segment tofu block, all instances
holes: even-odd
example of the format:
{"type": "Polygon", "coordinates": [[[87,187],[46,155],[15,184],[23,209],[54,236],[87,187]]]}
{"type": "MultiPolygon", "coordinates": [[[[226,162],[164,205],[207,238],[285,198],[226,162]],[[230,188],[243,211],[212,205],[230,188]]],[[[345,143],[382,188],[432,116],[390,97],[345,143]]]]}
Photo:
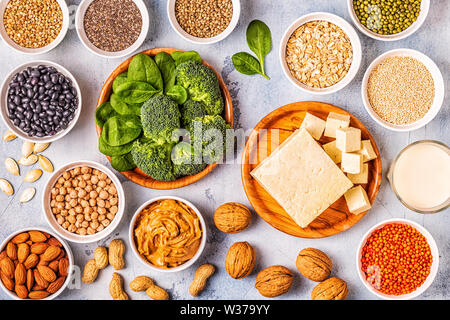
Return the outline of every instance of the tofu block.
{"type": "Polygon", "coordinates": [[[372,160],[377,158],[377,156],[373,148],[370,140],[362,140],[361,143],[361,148],[357,153],[361,154],[363,157],[363,162],[371,161],[372,160]]]}
{"type": "Polygon", "coordinates": [[[367,163],[363,163],[361,172],[358,174],[354,174],[348,173],[347,176],[354,184],[364,184],[368,183],[368,165],[367,163]]]}
{"type": "Polygon", "coordinates": [[[354,174],[358,174],[362,172],[363,159],[362,155],[355,153],[347,153],[343,152],[342,155],[341,167],[343,172],[354,174]]]}
{"type": "Polygon", "coordinates": [[[344,195],[349,211],[354,214],[359,214],[368,210],[371,208],[371,204],[369,200],[366,192],[363,187],[359,185],[355,187],[354,187],[347,191],[344,195]]]}
{"type": "Polygon", "coordinates": [[[300,227],[305,228],[325,210],[353,186],[351,182],[321,147],[305,129],[299,129],[288,138],[250,173],[261,185],[280,205],[300,227]]]}
{"type": "Polygon", "coordinates": [[[333,141],[328,143],[322,146],[324,150],[336,164],[340,163],[342,158],[342,153],[336,146],[336,140],[333,141]]]}
{"type": "Polygon", "coordinates": [[[349,127],[347,128],[340,128],[336,130],[336,147],[343,152],[350,152],[359,151],[362,145],[361,142],[361,130],[353,127],[349,127]]]}
{"type": "Polygon", "coordinates": [[[314,139],[319,140],[321,137],[325,129],[325,126],[326,122],[320,118],[313,115],[309,113],[306,113],[305,117],[300,127],[300,129],[306,129],[314,139]]]}
{"type": "Polygon", "coordinates": [[[350,116],[348,115],[344,115],[332,112],[330,112],[327,118],[326,123],[325,131],[324,135],[328,137],[336,138],[336,130],[340,128],[345,128],[349,127],[350,123],[350,116]]]}

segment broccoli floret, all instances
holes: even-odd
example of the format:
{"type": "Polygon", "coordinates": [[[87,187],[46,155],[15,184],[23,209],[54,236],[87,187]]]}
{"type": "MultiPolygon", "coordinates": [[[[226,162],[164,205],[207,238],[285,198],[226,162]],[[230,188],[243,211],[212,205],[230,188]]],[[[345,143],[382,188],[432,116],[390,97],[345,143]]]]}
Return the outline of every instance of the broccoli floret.
{"type": "Polygon", "coordinates": [[[197,156],[195,155],[193,146],[187,142],[180,142],[172,149],[171,158],[174,165],[174,172],[177,177],[184,176],[193,175],[198,173],[202,171],[206,166],[206,164],[202,162],[202,158],[201,153],[197,156]]]}
{"type": "Polygon", "coordinates": [[[205,108],[205,105],[201,102],[195,101],[191,99],[189,99],[180,107],[182,123],[184,128],[189,128],[189,127],[194,119],[198,117],[202,117],[206,115],[207,115],[205,108]]]}
{"type": "Polygon", "coordinates": [[[141,170],[155,179],[161,181],[171,181],[177,179],[173,171],[173,165],[171,161],[171,151],[174,144],[167,143],[165,144],[158,144],[144,140],[136,140],[133,144],[131,152],[133,161],[141,170]]]}
{"type": "Polygon", "coordinates": [[[170,142],[177,142],[178,138],[172,136],[173,131],[180,128],[180,119],[181,115],[177,104],[167,96],[160,94],[151,98],[145,102],[141,109],[141,120],[143,127],[145,137],[149,138],[158,144],[162,144],[170,142]]]}
{"type": "Polygon", "coordinates": [[[209,115],[218,115],[222,114],[224,107],[224,102],[217,77],[212,69],[202,64],[195,61],[188,61],[177,66],[176,73],[177,83],[181,85],[187,89],[192,100],[203,102],[205,105],[206,110],[209,115]]]}

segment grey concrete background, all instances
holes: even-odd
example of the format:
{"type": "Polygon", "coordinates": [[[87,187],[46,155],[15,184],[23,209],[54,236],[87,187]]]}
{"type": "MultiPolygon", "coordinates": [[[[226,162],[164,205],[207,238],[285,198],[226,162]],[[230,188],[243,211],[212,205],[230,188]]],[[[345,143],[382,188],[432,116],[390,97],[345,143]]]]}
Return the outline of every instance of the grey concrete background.
{"type": "MultiPolygon", "coordinates": [[[[85,245],[70,243],[77,266],[83,266],[98,245],[107,245],[115,236],[127,241],[129,222],[132,215],[143,202],[153,197],[163,195],[177,195],[192,201],[203,213],[208,225],[207,247],[197,264],[187,270],[174,274],[165,274],[149,271],[127,249],[126,256],[126,268],[120,271],[128,284],[136,275],[149,275],[161,286],[169,290],[172,299],[189,299],[188,288],[197,265],[208,262],[217,266],[217,270],[199,299],[262,299],[254,286],[257,271],[274,264],[284,265],[295,272],[294,285],[288,293],[279,299],[310,299],[310,293],[315,284],[296,272],[295,261],[298,250],[307,247],[316,247],[328,253],[335,265],[332,274],[347,281],[349,288],[349,299],[376,299],[362,284],[355,269],[355,252],[362,235],[373,225],[382,220],[394,217],[402,217],[418,222],[429,230],[436,240],[440,253],[439,271],[433,285],[417,299],[449,299],[450,257],[449,210],[432,215],[421,215],[404,208],[394,195],[387,181],[383,178],[381,189],[371,211],[356,225],[346,232],[324,239],[304,239],[292,237],[274,229],[255,214],[252,225],[241,234],[229,235],[219,232],[214,226],[212,218],[215,208],[224,202],[235,201],[249,205],[242,187],[239,164],[220,166],[202,180],[190,186],[170,191],[160,191],[143,188],[121,177],[127,200],[127,209],[120,226],[110,237],[99,242],[85,245]],[[227,250],[234,241],[248,241],[256,248],[257,262],[253,275],[241,280],[229,278],[223,267],[227,250]]],[[[443,107],[435,119],[426,127],[410,133],[395,133],[382,128],[371,120],[363,107],[360,92],[361,81],[367,65],[381,53],[394,48],[413,48],[426,54],[437,63],[443,73],[446,89],[450,84],[449,62],[450,36],[450,2],[445,0],[433,0],[428,17],[419,31],[406,39],[394,42],[376,41],[358,33],[362,42],[363,56],[361,67],[355,79],[341,92],[321,97],[304,94],[290,84],[281,71],[278,55],[278,48],[283,31],[301,15],[316,11],[332,12],[350,21],[345,0],[243,0],[239,24],[231,35],[220,43],[204,46],[194,45],[180,38],[171,28],[166,15],[166,1],[146,1],[151,19],[151,25],[148,37],[140,50],[156,47],[172,47],[189,50],[196,50],[222,74],[233,98],[236,126],[249,130],[269,112],[288,103],[305,100],[316,100],[337,105],[353,113],[368,127],[378,143],[385,173],[392,159],[404,147],[415,140],[434,139],[450,144],[450,114],[448,104],[449,95],[447,90],[443,107]],[[248,49],[245,40],[245,28],[252,19],[262,19],[272,30],[273,48],[267,57],[266,66],[270,81],[258,76],[245,76],[235,71],[231,62],[231,54],[248,49]]],[[[15,66],[34,59],[46,59],[62,64],[78,79],[83,95],[83,108],[81,116],[73,131],[63,139],[52,144],[45,154],[54,164],[56,168],[70,161],[88,159],[109,165],[105,157],[98,152],[94,120],[96,101],[103,82],[122,60],[96,57],[85,49],[72,28],[57,49],[43,55],[32,57],[17,53],[0,42],[0,80],[15,66]]],[[[8,179],[15,186],[15,194],[12,198],[0,193],[0,240],[20,228],[36,226],[47,227],[41,208],[42,189],[50,174],[46,173],[35,185],[38,191],[34,199],[27,204],[19,204],[18,198],[28,184],[22,182],[23,177],[11,176],[1,164],[0,176],[8,179]]],[[[79,284],[79,277],[61,294],[60,299],[110,299],[107,287],[113,271],[111,267],[101,271],[98,280],[92,285],[79,284]]],[[[0,143],[1,158],[12,157],[19,160],[21,143],[18,139],[8,143],[0,143]]],[[[146,294],[127,291],[132,299],[147,299],[146,294]]],[[[0,292],[0,299],[7,299],[6,293],[0,292]]],[[[7,128],[0,122],[0,132],[7,128]]],[[[81,1],[67,1],[75,5],[81,1]]]]}

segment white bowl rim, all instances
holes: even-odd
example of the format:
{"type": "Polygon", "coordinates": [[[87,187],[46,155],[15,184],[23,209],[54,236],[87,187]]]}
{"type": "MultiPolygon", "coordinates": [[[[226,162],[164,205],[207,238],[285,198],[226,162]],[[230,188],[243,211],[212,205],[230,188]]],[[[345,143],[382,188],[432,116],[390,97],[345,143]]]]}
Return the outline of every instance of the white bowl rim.
{"type": "Polygon", "coordinates": [[[361,93],[364,107],[373,120],[384,128],[394,131],[401,132],[407,132],[419,129],[431,122],[441,109],[444,99],[444,82],[442,74],[439,68],[433,60],[421,52],[413,49],[405,48],[399,48],[397,49],[390,50],[375,58],[365,71],[361,86],[361,93]],[[415,122],[407,125],[397,125],[386,121],[380,118],[372,108],[368,99],[367,90],[368,80],[373,69],[381,63],[386,58],[393,56],[413,57],[423,63],[433,77],[435,88],[435,94],[432,106],[424,116],[415,122]]]}
{"type": "Polygon", "coordinates": [[[91,52],[101,57],[106,58],[122,58],[135,52],[144,42],[148,34],[149,29],[150,21],[148,10],[146,5],[143,0],[132,0],[136,5],[141,13],[142,23],[142,28],[138,38],[131,46],[127,48],[120,51],[112,52],[105,51],[93,45],[88,38],[85,32],[84,27],[84,16],[89,6],[94,0],[83,0],[78,6],[75,16],[75,26],[78,37],[83,45],[91,52]]]}
{"type": "Polygon", "coordinates": [[[24,140],[36,143],[47,143],[56,141],[62,138],[72,130],[77,122],[81,113],[82,105],[82,95],[81,90],[76,79],[71,72],[69,72],[66,68],[59,64],[48,60],[34,60],[22,64],[14,68],[4,79],[1,87],[0,88],[0,115],[7,127],[19,137],[24,140]],[[31,66],[36,66],[43,65],[54,67],[56,70],[72,80],[72,85],[77,92],[78,104],[77,108],[75,111],[75,116],[69,124],[67,128],[52,136],[44,137],[30,137],[19,129],[11,122],[7,116],[7,93],[9,84],[16,73],[20,72],[31,66]]]}
{"type": "Polygon", "coordinates": [[[436,277],[439,265],[439,253],[437,245],[433,237],[427,229],[414,221],[402,218],[391,218],[380,222],[371,227],[362,237],[355,255],[357,272],[360,279],[366,288],[375,295],[380,298],[388,300],[408,300],[417,297],[427,290],[436,277]],[[393,223],[404,224],[410,225],[419,231],[426,239],[430,247],[433,259],[432,265],[430,269],[430,273],[424,283],[414,291],[408,294],[397,296],[387,295],[377,291],[365,280],[361,267],[361,260],[360,258],[362,249],[370,235],[376,230],[393,223]]]}
{"type": "Polygon", "coordinates": [[[165,273],[172,273],[181,271],[186,269],[193,265],[199,258],[203,252],[206,245],[207,229],[205,221],[202,215],[196,206],[189,201],[177,196],[159,196],[149,200],[145,202],[137,209],[132,218],[130,222],[129,233],[129,242],[131,247],[134,254],[143,265],[154,271],[165,273]],[[179,201],[184,203],[193,209],[199,218],[202,228],[202,239],[199,247],[195,255],[191,259],[184,263],[174,268],[166,269],[159,268],[153,265],[142,257],[137,250],[136,245],[134,239],[134,229],[136,221],[140,213],[150,204],[159,200],[163,200],[165,199],[171,199],[179,201]]]}
{"type": "Polygon", "coordinates": [[[325,95],[337,92],[347,86],[355,77],[359,70],[362,58],[362,51],[360,39],[356,31],[349,22],[337,15],[326,12],[313,12],[302,16],[295,20],[285,31],[280,41],[279,56],[282,69],[284,74],[293,85],[304,92],[317,95],[325,95]],[[327,88],[313,88],[301,83],[301,82],[294,78],[288,67],[285,59],[287,42],[294,31],[302,25],[308,22],[317,20],[323,20],[334,24],[343,30],[350,40],[352,46],[353,54],[352,63],[349,70],[343,79],[337,83],[327,88]]]}
{"type": "MultiPolygon", "coordinates": [[[[67,242],[58,235],[53,232],[41,227],[26,227],[11,233],[8,237],[4,239],[0,246],[0,252],[3,250],[7,243],[15,236],[21,233],[35,230],[48,233],[52,236],[56,238],[63,246],[66,252],[69,261],[68,274],[64,283],[58,291],[41,300],[52,300],[59,296],[63,292],[70,282],[72,277],[72,273],[74,265],[74,259],[73,254],[70,247],[67,242]]],[[[15,294],[9,290],[5,287],[2,281],[0,281],[0,286],[7,295],[12,298],[16,300],[30,300],[28,299],[21,299],[15,294]]]]}
{"type": "Polygon", "coordinates": [[[373,32],[361,24],[353,8],[353,0],[347,0],[348,6],[348,11],[351,18],[353,22],[360,32],[373,39],[384,41],[394,41],[402,39],[408,37],[417,31],[422,25],[426,19],[429,11],[430,0],[422,0],[420,13],[418,18],[411,26],[399,33],[391,35],[380,35],[373,32]]]}
{"type": "Polygon", "coordinates": [[[79,160],[70,162],[63,165],[50,176],[45,185],[42,195],[42,210],[47,223],[56,234],[70,242],[79,243],[90,243],[102,240],[108,236],[119,226],[124,214],[126,202],[124,191],[119,179],[109,168],[97,162],[89,160],[79,160]],[[118,193],[119,201],[119,206],[118,211],[110,225],[109,225],[103,230],[92,235],[87,235],[83,236],[73,233],[67,231],[58,225],[52,212],[50,212],[46,209],[49,203],[51,189],[56,182],[57,178],[61,176],[66,171],[77,167],[81,167],[85,166],[97,169],[105,173],[112,181],[118,193]],[[50,185],[51,180],[56,181],[50,185]]]}
{"type": "Polygon", "coordinates": [[[167,13],[169,20],[170,24],[173,29],[179,36],[188,41],[195,44],[199,44],[203,45],[216,43],[223,40],[231,34],[235,28],[239,20],[240,16],[241,7],[240,6],[240,0],[232,0],[233,9],[233,13],[232,18],[229,24],[225,30],[219,34],[213,37],[209,38],[202,38],[196,37],[186,32],[179,24],[175,16],[174,10],[175,6],[176,0],[167,0],[167,13]]]}
{"type": "Polygon", "coordinates": [[[0,28],[0,36],[3,40],[7,46],[11,48],[17,52],[23,53],[29,55],[35,55],[42,54],[46,53],[55,48],[62,42],[66,35],[69,28],[70,22],[70,15],[69,10],[67,4],[65,0],[56,0],[60,7],[63,15],[63,20],[62,24],[61,29],[57,37],[52,42],[45,46],[40,48],[26,48],[19,45],[9,38],[4,27],[3,22],[3,18],[4,10],[9,2],[9,1],[2,2],[0,6],[0,21],[1,19],[0,28]]]}

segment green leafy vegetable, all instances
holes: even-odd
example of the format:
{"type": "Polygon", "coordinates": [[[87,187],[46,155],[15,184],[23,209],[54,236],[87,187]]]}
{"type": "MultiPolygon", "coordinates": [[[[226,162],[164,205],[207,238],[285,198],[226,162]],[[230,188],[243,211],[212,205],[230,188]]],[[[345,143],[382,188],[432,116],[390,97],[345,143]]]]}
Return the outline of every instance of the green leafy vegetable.
{"type": "Polygon", "coordinates": [[[175,84],[176,77],[175,68],[176,70],[176,65],[174,60],[168,53],[164,52],[160,52],[154,58],[163,78],[164,86],[164,92],[168,92],[175,84]]]}
{"type": "Polygon", "coordinates": [[[125,154],[130,152],[131,151],[133,142],[130,142],[126,144],[119,146],[111,146],[105,142],[104,136],[104,131],[102,131],[102,133],[99,138],[98,147],[99,147],[99,151],[105,155],[110,156],[116,156],[125,154]]]}
{"type": "Polygon", "coordinates": [[[133,170],[137,167],[133,160],[131,153],[128,153],[123,155],[113,156],[111,158],[111,166],[115,169],[120,172],[124,172],[133,170]]]}
{"type": "Polygon", "coordinates": [[[166,94],[178,104],[182,104],[187,101],[188,95],[187,90],[182,86],[180,85],[174,85],[169,91],[168,90],[166,94]]]}
{"type": "Polygon", "coordinates": [[[141,104],[130,104],[130,105],[124,102],[117,94],[113,93],[110,98],[110,102],[113,109],[118,113],[122,115],[140,115],[140,110],[141,104]]]}
{"type": "Polygon", "coordinates": [[[197,62],[202,63],[202,59],[200,55],[195,51],[186,51],[184,52],[180,51],[176,51],[171,54],[171,55],[175,62],[176,66],[177,66],[182,63],[189,61],[195,61],[197,62]]]}
{"type": "Polygon", "coordinates": [[[130,115],[119,115],[108,119],[103,128],[102,134],[105,142],[111,146],[119,146],[124,145],[136,139],[140,135],[142,128],[141,122],[139,117],[130,115]]]}
{"type": "Polygon", "coordinates": [[[109,118],[114,116],[118,113],[112,108],[111,103],[108,101],[103,103],[96,109],[95,116],[95,121],[98,126],[102,128],[106,122],[109,118]]]}
{"type": "Polygon", "coordinates": [[[266,78],[266,80],[270,78],[266,76],[261,69],[261,66],[258,60],[253,56],[245,52],[240,52],[238,53],[237,53],[232,56],[232,60],[233,64],[237,71],[246,75],[249,75],[260,74],[266,78]]]}
{"type": "Polygon", "coordinates": [[[113,92],[116,92],[118,86],[123,83],[127,81],[128,79],[128,73],[126,72],[124,72],[120,74],[114,79],[112,87],[113,88],[113,92]]]}
{"type": "Polygon", "coordinates": [[[125,103],[132,104],[143,103],[156,94],[160,93],[161,90],[156,89],[150,84],[145,82],[135,81],[128,81],[118,86],[116,93],[125,103]]]}
{"type": "Polygon", "coordinates": [[[132,59],[128,68],[128,81],[135,81],[146,82],[152,85],[156,89],[162,91],[164,86],[162,76],[160,71],[157,65],[153,59],[149,56],[141,53],[137,55],[132,59]]]}

